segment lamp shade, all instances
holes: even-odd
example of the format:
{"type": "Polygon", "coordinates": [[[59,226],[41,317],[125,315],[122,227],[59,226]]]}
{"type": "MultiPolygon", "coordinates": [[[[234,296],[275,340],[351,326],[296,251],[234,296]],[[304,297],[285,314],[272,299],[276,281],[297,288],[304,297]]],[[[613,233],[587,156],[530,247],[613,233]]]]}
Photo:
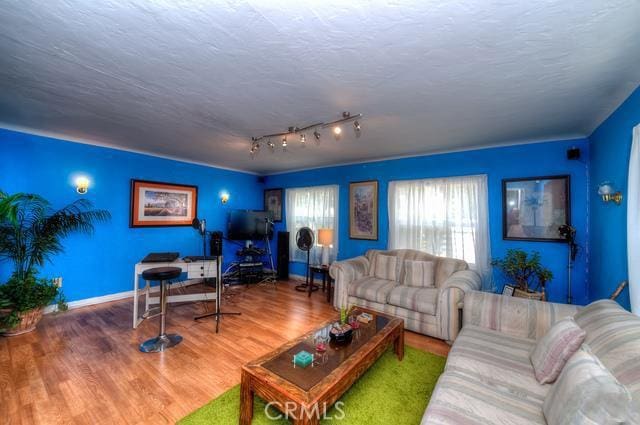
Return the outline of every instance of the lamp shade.
{"type": "Polygon", "coordinates": [[[318,232],[318,244],[324,246],[328,246],[333,244],[333,231],[332,229],[328,229],[324,228],[326,229],[319,229],[318,232]]]}

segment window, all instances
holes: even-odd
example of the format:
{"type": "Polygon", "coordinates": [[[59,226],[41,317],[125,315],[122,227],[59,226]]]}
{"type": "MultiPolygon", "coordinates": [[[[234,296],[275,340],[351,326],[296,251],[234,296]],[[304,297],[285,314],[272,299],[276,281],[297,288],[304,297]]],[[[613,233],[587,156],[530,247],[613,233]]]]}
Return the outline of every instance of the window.
{"type": "Polygon", "coordinates": [[[483,276],[483,281],[488,283],[490,274],[490,244],[489,240],[487,175],[389,182],[389,249],[409,248],[421,250],[439,256],[462,259],[483,276]]]}
{"type": "MultiPolygon", "coordinates": [[[[286,191],[286,216],[287,228],[290,233],[290,257],[292,261],[306,262],[307,254],[296,247],[296,232],[303,227],[309,227],[313,230],[317,241],[317,229],[326,228],[333,229],[333,244],[330,248],[329,253],[330,262],[337,258],[338,231],[338,185],[288,189],[286,191]]],[[[316,246],[312,249],[310,259],[311,263],[319,263],[321,259],[321,248],[316,246]]]]}

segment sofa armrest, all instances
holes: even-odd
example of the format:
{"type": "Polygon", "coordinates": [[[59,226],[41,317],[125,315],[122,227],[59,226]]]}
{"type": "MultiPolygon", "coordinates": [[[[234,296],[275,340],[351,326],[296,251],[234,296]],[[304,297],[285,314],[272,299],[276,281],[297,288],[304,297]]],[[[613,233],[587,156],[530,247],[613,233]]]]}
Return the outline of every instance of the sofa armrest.
{"type": "Polygon", "coordinates": [[[347,260],[334,262],[331,266],[329,272],[330,276],[335,280],[334,293],[334,306],[337,308],[344,308],[348,307],[348,285],[353,281],[367,275],[369,268],[369,261],[364,255],[347,260]]]}
{"type": "Polygon", "coordinates": [[[453,273],[439,288],[436,310],[436,318],[439,324],[441,338],[450,342],[454,340],[457,336],[461,327],[461,323],[459,311],[460,304],[465,296],[466,291],[467,292],[481,289],[481,277],[477,272],[470,270],[464,270],[453,273]]]}
{"type": "Polygon", "coordinates": [[[561,319],[575,315],[580,307],[572,305],[546,302],[477,291],[471,291],[465,295],[463,311],[463,326],[473,325],[498,331],[513,336],[538,340],[543,336],[554,323],[561,319]]]}

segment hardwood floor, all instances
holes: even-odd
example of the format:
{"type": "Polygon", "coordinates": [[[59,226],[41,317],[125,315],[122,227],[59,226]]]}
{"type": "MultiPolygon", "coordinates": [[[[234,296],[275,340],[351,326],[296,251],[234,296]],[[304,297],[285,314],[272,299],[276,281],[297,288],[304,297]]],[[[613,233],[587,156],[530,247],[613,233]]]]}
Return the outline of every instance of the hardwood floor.
{"type": "MultiPolygon", "coordinates": [[[[147,320],[135,330],[131,328],[132,303],[130,299],[72,310],[63,314],[46,315],[35,332],[10,338],[0,336],[0,422],[8,424],[103,424],[173,423],[240,382],[241,365],[308,331],[336,314],[321,293],[313,294],[311,298],[293,289],[293,282],[280,282],[277,287],[236,287],[226,292],[234,295],[222,303],[224,311],[241,311],[243,316],[226,316],[221,323],[221,332],[215,335],[213,318],[194,322],[192,317],[205,312],[202,302],[169,306],[167,332],[183,335],[182,343],[164,353],[144,354],[138,351],[139,343],[158,334],[158,319],[147,320]]],[[[444,356],[449,348],[444,342],[406,331],[405,342],[409,345],[444,356]]]]}

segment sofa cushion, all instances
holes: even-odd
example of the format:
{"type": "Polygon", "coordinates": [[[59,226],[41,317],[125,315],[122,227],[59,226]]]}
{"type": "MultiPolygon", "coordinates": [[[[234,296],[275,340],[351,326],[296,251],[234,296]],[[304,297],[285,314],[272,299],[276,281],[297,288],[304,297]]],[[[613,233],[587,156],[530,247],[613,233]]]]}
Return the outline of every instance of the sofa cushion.
{"type": "Polygon", "coordinates": [[[402,281],[403,285],[414,287],[435,287],[435,261],[404,260],[404,277],[402,281]]]}
{"type": "Polygon", "coordinates": [[[541,403],[550,386],[539,384],[535,378],[533,368],[529,356],[535,345],[535,340],[512,336],[496,331],[467,324],[461,331],[452,347],[447,359],[446,370],[461,372],[485,381],[499,382],[503,385],[512,385],[527,388],[541,403]]]}
{"type": "Polygon", "coordinates": [[[544,424],[542,405],[550,386],[540,384],[535,380],[529,354],[535,344],[534,340],[516,337],[484,328],[468,325],[463,328],[449,354],[444,374],[440,378],[423,419],[422,424],[450,424],[454,423],[475,424],[500,423],[507,424],[544,424]]]}
{"type": "Polygon", "coordinates": [[[437,287],[439,287],[452,275],[456,272],[469,269],[468,264],[463,260],[451,258],[443,257],[439,257],[436,266],[436,271],[435,282],[437,287]]]}
{"type": "Polygon", "coordinates": [[[386,280],[397,281],[397,274],[396,267],[397,259],[395,256],[379,254],[375,256],[375,261],[373,265],[373,276],[377,278],[386,280]]]}
{"type": "Polygon", "coordinates": [[[624,309],[614,301],[608,300],[601,300],[590,304],[579,311],[574,318],[577,324],[586,331],[585,343],[589,345],[592,351],[598,358],[612,373],[620,383],[630,391],[636,403],[640,404],[640,318],[624,309]]]}
{"type": "Polygon", "coordinates": [[[368,250],[365,255],[370,263],[369,275],[374,277],[374,271],[375,257],[379,255],[389,255],[397,257],[396,266],[396,277],[398,282],[402,282],[404,278],[404,260],[433,261],[436,263],[435,268],[435,283],[436,287],[440,287],[452,274],[458,271],[470,269],[468,265],[464,260],[436,256],[422,251],[411,249],[396,249],[394,250],[368,250]]]}
{"type": "Polygon", "coordinates": [[[394,281],[367,276],[356,280],[351,283],[348,288],[348,294],[351,296],[383,304],[387,302],[389,292],[399,284],[394,281]]]}
{"type": "Polygon", "coordinates": [[[585,344],[567,363],[556,382],[548,393],[543,405],[544,415],[549,425],[562,424],[628,424],[637,423],[634,416],[631,394],[615,378],[585,344]]]}
{"type": "Polygon", "coordinates": [[[412,286],[399,285],[392,289],[389,293],[387,301],[389,304],[426,314],[435,315],[437,299],[439,290],[436,288],[410,287],[412,286]]]}
{"type": "Polygon", "coordinates": [[[542,384],[555,382],[567,361],[581,346],[587,333],[579,327],[575,322],[573,318],[569,317],[561,320],[554,324],[548,332],[537,342],[535,347],[531,354],[531,360],[534,370],[536,379],[542,384]]]}

